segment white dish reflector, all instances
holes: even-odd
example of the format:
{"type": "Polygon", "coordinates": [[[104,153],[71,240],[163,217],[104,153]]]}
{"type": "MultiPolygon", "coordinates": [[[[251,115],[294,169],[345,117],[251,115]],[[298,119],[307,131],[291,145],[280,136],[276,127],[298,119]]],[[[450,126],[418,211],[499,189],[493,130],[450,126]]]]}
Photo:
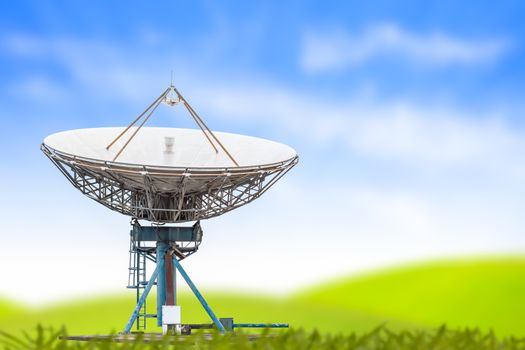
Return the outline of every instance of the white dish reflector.
{"type": "MultiPolygon", "coordinates": [[[[108,151],[105,147],[126,128],[100,128],[82,129],[60,132],[46,137],[41,147],[43,151],[77,189],[89,197],[111,209],[136,218],[157,222],[179,222],[199,220],[217,216],[248,203],[261,195],[299,161],[295,151],[286,145],[264,139],[228,133],[213,132],[240,166],[235,165],[222,148],[214,149],[200,130],[168,128],[143,127],[114,162],[116,156],[128,139],[122,136],[108,151]]],[[[137,128],[130,128],[130,134],[137,128]]]]}
{"type": "MultiPolygon", "coordinates": [[[[138,165],[181,168],[235,168],[234,164],[220,148],[218,154],[210,145],[200,130],[173,128],[143,127],[114,163],[121,163],[138,165]]],[[[109,127],[103,128],[79,129],[56,133],[45,138],[44,144],[56,151],[73,156],[107,162],[111,162],[126,140],[126,136],[120,139],[107,151],[106,146],[125,128],[109,127]]],[[[213,132],[235,158],[241,167],[253,167],[278,163],[294,158],[297,154],[293,149],[283,144],[259,138],[235,134],[219,132],[213,132]]],[[[133,132],[135,128],[130,128],[129,132],[133,132]]]]}

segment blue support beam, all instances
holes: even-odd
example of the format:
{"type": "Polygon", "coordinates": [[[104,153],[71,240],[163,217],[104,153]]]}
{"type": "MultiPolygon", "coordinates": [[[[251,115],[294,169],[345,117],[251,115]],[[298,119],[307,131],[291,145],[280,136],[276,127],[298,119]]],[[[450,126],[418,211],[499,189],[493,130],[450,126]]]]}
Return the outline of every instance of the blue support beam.
{"type": "Polygon", "coordinates": [[[208,304],[183,268],[179,261],[174,256],[173,262],[177,269],[197,298],[213,322],[222,334],[226,332],[225,328],[216,316],[208,304]]]}
{"type": "Polygon", "coordinates": [[[156,279],[159,274],[159,265],[157,265],[148,282],[141,297],[140,298],[133,312],[131,317],[125,327],[124,332],[126,334],[130,333],[132,327],[147,297],[151,289],[154,284],[156,279]]]}
{"type": "Polygon", "coordinates": [[[267,324],[261,323],[243,323],[237,324],[233,323],[233,328],[289,328],[289,324],[271,323],[267,324]]]}

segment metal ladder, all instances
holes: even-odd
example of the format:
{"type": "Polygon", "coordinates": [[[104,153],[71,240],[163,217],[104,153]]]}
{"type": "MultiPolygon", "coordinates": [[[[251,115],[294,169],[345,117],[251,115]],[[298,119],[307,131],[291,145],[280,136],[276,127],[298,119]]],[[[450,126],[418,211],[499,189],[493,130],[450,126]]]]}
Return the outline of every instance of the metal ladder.
{"type": "MultiPolygon", "coordinates": [[[[135,289],[136,293],[137,303],[140,298],[148,282],[146,279],[146,252],[141,249],[140,242],[136,242],[130,239],[130,247],[129,252],[130,254],[129,261],[128,289],[135,289]]],[[[137,330],[146,330],[146,320],[149,315],[147,313],[146,302],[144,302],[138,314],[136,321],[136,326],[137,330]]]]}

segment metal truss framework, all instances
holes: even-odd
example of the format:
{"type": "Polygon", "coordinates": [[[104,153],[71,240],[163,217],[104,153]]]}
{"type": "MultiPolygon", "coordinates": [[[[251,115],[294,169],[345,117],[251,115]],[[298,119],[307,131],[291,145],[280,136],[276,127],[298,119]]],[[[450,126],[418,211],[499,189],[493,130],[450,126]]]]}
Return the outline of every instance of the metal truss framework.
{"type": "MultiPolygon", "coordinates": [[[[140,304],[141,298],[149,281],[150,277],[146,271],[147,261],[157,264],[157,250],[158,241],[168,242],[170,247],[174,252],[174,257],[180,261],[197,252],[202,240],[203,232],[198,220],[191,228],[187,227],[176,227],[163,225],[159,226],[141,226],[137,219],[132,219],[131,223],[130,240],[128,276],[128,289],[134,289],[136,293],[136,301],[139,306],[129,326],[135,324],[137,331],[145,330],[147,325],[146,319],[158,317],[157,311],[153,313],[148,313],[146,299],[140,304]],[[185,232],[176,232],[181,229],[185,232]]],[[[176,296],[173,302],[176,303],[176,296]]]]}
{"type": "Polygon", "coordinates": [[[90,159],[59,152],[42,143],[41,149],[75,187],[88,197],[117,212],[139,219],[162,223],[174,223],[200,220],[217,216],[249,203],[263,194],[298,162],[298,156],[282,162],[254,167],[210,168],[183,168],[143,166],[90,159]]]}

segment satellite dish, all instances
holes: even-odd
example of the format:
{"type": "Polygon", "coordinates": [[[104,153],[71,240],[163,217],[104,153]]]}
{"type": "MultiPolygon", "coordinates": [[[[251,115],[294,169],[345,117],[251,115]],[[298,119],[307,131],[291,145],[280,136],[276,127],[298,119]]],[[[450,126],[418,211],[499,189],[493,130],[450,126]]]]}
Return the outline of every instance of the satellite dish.
{"type": "MultiPolygon", "coordinates": [[[[109,127],[71,130],[57,133],[46,137],[41,147],[43,151],[77,189],[86,195],[109,208],[133,217],[150,221],[170,223],[199,220],[217,216],[243,205],[259,197],[298,161],[297,153],[288,146],[264,139],[228,133],[218,132],[213,133],[236,159],[238,166],[234,165],[224,152],[215,152],[200,130],[171,128],[143,127],[119,158],[113,161],[118,151],[125,143],[123,139],[118,140],[108,151],[105,146],[126,128],[109,127]]],[[[133,133],[137,128],[133,127],[128,130],[133,133]]]]}
{"type": "Polygon", "coordinates": [[[179,262],[198,250],[203,236],[199,221],[220,215],[250,202],[262,195],[298,162],[297,152],[285,145],[259,138],[222,132],[212,132],[175,87],[171,85],[127,127],[115,127],[80,129],[61,132],[47,136],[40,147],[44,153],[78,190],[90,198],[113,210],[132,217],[128,287],[136,290],[137,304],[123,332],[129,334],[133,325],[139,330],[146,328],[146,319],[153,316],[166,334],[170,331],[191,333],[191,328],[216,328],[223,333],[240,327],[257,328],[263,327],[284,328],[289,324],[235,324],[232,318],[217,318],[179,262]],[[176,270],[178,270],[212,320],[213,324],[181,324],[180,306],[176,304],[176,270]],[[200,129],[143,127],[161,103],[171,107],[184,106],[200,129]],[[155,314],[147,314],[145,301],[153,285],[157,286],[157,309],[155,314]],[[161,223],[178,223],[196,220],[192,227],[176,225],[157,225],[161,223]],[[155,268],[150,276],[146,275],[146,261],[155,262],[155,268]],[[138,220],[146,220],[155,223],[150,226],[142,226],[138,220]]]}
{"type": "Polygon", "coordinates": [[[217,216],[246,204],[259,197],[298,162],[297,152],[285,145],[259,138],[220,132],[212,132],[177,89],[172,84],[144,111],[126,128],[96,128],[65,131],[48,136],[40,148],[77,189],[89,197],[111,209],[132,217],[159,223],[173,223],[205,219],[217,216]],[[143,127],[161,103],[171,106],[183,105],[201,130],[143,127]],[[139,126],[134,125],[142,119],[139,126]]]}

